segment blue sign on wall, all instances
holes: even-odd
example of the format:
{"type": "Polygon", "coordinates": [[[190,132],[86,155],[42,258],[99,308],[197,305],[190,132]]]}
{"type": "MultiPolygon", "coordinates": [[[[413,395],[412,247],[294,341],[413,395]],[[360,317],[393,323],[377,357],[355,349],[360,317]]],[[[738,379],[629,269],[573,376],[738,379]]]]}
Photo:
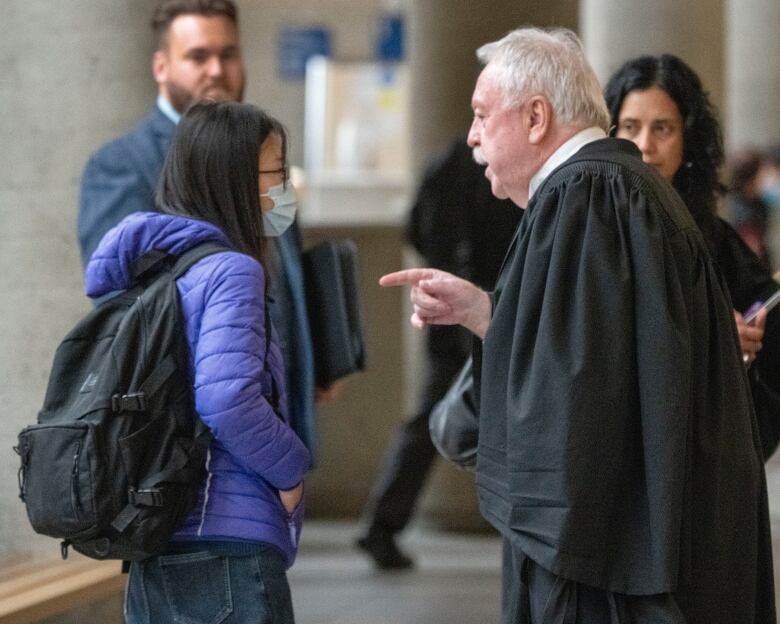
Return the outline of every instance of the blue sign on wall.
{"type": "Polygon", "coordinates": [[[331,40],[330,31],[323,27],[285,27],[279,31],[277,51],[277,57],[278,71],[281,78],[291,80],[300,80],[305,78],[306,61],[312,56],[318,55],[331,56],[331,40]]]}
{"type": "Polygon", "coordinates": [[[401,13],[381,15],[379,19],[375,54],[377,60],[384,61],[402,61],[404,56],[404,20],[401,13]]]}

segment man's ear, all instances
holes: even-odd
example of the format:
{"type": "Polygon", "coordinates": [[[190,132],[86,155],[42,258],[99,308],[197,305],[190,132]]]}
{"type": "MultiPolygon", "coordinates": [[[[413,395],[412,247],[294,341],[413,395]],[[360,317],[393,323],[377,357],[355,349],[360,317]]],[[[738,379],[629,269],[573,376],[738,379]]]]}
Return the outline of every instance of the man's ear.
{"type": "Polygon", "coordinates": [[[154,54],[152,60],[152,70],[155,81],[159,84],[165,84],[168,80],[168,71],[169,65],[167,53],[163,50],[157,50],[154,54]]]}
{"type": "Polygon", "coordinates": [[[540,95],[531,97],[526,106],[529,142],[533,145],[539,145],[548,134],[551,128],[552,120],[552,108],[548,100],[544,97],[540,95]]]}

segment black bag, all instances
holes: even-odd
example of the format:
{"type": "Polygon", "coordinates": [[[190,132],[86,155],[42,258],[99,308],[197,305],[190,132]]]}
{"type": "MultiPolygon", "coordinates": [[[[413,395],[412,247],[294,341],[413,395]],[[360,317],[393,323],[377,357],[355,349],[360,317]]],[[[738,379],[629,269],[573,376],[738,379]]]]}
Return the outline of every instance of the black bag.
{"type": "Polygon", "coordinates": [[[365,368],[365,355],[357,262],[357,249],[353,240],[339,240],[326,240],[305,252],[303,256],[307,306],[314,350],[315,374],[317,385],[326,389],[335,381],[349,374],[365,368]]]}
{"type": "Polygon", "coordinates": [[[476,465],[478,430],[477,408],[473,380],[473,363],[470,357],[445,395],[432,409],[429,419],[429,429],[432,441],[439,453],[446,459],[468,470],[473,470],[476,465]]]}
{"type": "Polygon", "coordinates": [[[183,254],[177,259],[155,250],[144,255],[133,264],[133,286],[99,305],[74,327],[57,349],[42,410],[38,413],[38,424],[25,428],[18,436],[20,498],[24,501],[34,531],[63,540],[61,551],[64,559],[69,545],[91,558],[137,560],[159,554],[193,505],[205,473],[204,467],[211,434],[195,413],[186,339],[175,280],[199,259],[227,248],[215,243],[204,243],[183,254]]]}

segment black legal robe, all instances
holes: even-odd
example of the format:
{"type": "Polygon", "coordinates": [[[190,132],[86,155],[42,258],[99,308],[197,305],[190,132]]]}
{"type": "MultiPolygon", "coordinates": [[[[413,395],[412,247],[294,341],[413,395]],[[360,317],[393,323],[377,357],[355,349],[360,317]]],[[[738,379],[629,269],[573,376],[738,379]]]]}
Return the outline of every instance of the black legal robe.
{"type": "Polygon", "coordinates": [[[775,621],[767,494],[758,434],[727,288],[684,204],[668,184],[641,162],[639,151],[628,141],[607,138],[587,145],[548,177],[527,207],[495,289],[493,317],[481,348],[479,445],[476,469],[481,512],[515,547],[553,574],[605,591],[636,596],[671,593],[690,624],[737,624],[775,621]]]}
{"type": "MultiPolygon", "coordinates": [[[[705,234],[705,240],[723,275],[736,310],[743,312],[757,301],[765,301],[778,290],[778,285],[765,265],[746,245],[735,230],[728,223],[712,214],[709,228],[710,240],[705,234]]],[[[750,385],[762,446],[764,461],[771,457],[780,443],[780,308],[774,308],[767,316],[764,336],[762,341],[763,347],[748,370],[750,385]]]]}

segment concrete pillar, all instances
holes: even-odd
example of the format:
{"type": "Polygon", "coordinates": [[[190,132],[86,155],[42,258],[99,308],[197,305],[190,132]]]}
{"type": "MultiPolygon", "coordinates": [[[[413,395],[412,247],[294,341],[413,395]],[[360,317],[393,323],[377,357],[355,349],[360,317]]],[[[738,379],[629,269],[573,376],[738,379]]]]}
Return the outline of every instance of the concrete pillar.
{"type": "Polygon", "coordinates": [[[0,318],[3,324],[0,338],[0,395],[3,401],[3,423],[0,434],[0,555],[4,560],[36,554],[59,555],[55,541],[34,536],[17,495],[17,458],[10,450],[21,427],[34,423],[43,398],[48,372],[56,346],[67,331],[87,309],[75,236],[78,183],[87,155],[103,141],[125,129],[151,104],[155,89],[149,73],[153,41],[148,22],[153,0],[74,0],[66,8],[51,0],[12,0],[4,6],[0,58],[4,59],[3,113],[0,117],[0,226],[0,318]]]}
{"type": "Polygon", "coordinates": [[[644,0],[580,0],[580,19],[581,33],[588,57],[602,83],[626,60],[644,54],[672,53],[680,57],[698,73],[715,106],[721,108],[723,89],[722,69],[723,65],[723,0],[655,0],[651,3],[644,0]]]}
{"type": "MultiPolygon", "coordinates": [[[[34,537],[16,492],[17,458],[10,450],[21,427],[36,421],[56,344],[90,306],[84,296],[75,233],[79,179],[88,155],[105,141],[125,131],[153,104],[157,89],[150,72],[154,41],[148,23],[157,0],[72,0],[65,12],[56,0],[9,0],[4,7],[4,36],[0,42],[0,57],[5,61],[3,77],[3,114],[0,118],[0,236],[0,289],[0,317],[4,322],[0,336],[0,392],[5,408],[0,440],[0,514],[0,557],[58,556],[54,540],[34,537]]],[[[388,431],[400,418],[400,386],[389,375],[401,376],[399,340],[373,342],[386,322],[400,322],[400,292],[382,291],[375,284],[380,273],[374,258],[382,258],[381,273],[399,267],[400,235],[396,227],[391,232],[375,229],[364,235],[368,249],[376,254],[366,258],[365,275],[371,277],[367,313],[378,318],[368,335],[371,372],[354,381],[343,402],[326,409],[343,418],[322,427],[321,471],[312,479],[310,512],[324,509],[317,501],[344,501],[333,513],[357,515],[372,479],[372,451],[377,458],[388,431]],[[326,453],[354,440],[345,434],[352,415],[378,414],[386,419],[385,430],[362,424],[370,442],[357,451],[357,463],[326,453]],[[331,471],[328,462],[340,461],[344,471],[331,471]],[[389,407],[390,417],[379,409],[376,400],[389,407]]],[[[293,22],[300,25],[320,24],[331,30],[335,57],[371,59],[380,0],[297,0],[293,14],[287,4],[238,0],[247,82],[246,99],[278,115],[290,130],[290,162],[301,164],[303,140],[303,81],[283,80],[278,73],[277,43],[280,30],[293,22]]]]}
{"type": "MultiPolygon", "coordinates": [[[[474,53],[480,45],[498,39],[511,30],[526,25],[577,28],[577,0],[530,1],[498,0],[488,3],[458,3],[447,0],[420,0],[408,3],[411,81],[412,141],[412,161],[417,179],[431,154],[455,136],[468,130],[472,116],[470,102],[475,80],[481,68],[474,53]]],[[[487,526],[477,512],[472,475],[439,461],[421,502],[422,520],[444,527],[458,529],[478,529],[487,526]]],[[[419,380],[424,378],[420,346],[423,335],[406,324],[405,357],[405,380],[408,397],[416,398],[419,391],[419,380]]],[[[415,407],[406,406],[410,413],[415,407]]]]}
{"type": "Polygon", "coordinates": [[[726,72],[725,131],[727,147],[734,148],[750,144],[761,146],[780,141],[780,38],[777,33],[780,28],[780,3],[776,0],[726,0],[726,72]]]}

